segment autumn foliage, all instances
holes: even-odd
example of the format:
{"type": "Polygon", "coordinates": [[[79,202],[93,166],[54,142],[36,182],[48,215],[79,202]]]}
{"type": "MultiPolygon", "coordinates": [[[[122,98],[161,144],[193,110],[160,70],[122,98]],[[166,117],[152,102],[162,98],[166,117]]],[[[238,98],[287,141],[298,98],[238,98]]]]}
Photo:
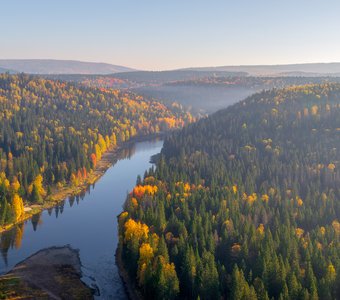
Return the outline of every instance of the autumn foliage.
{"type": "Polygon", "coordinates": [[[107,87],[90,87],[70,82],[63,82],[22,74],[18,75],[0,74],[0,131],[6,134],[0,134],[0,171],[2,175],[3,191],[0,201],[0,225],[15,221],[14,207],[12,201],[13,193],[17,193],[26,204],[42,204],[49,198],[47,194],[56,188],[61,188],[66,185],[78,186],[87,182],[88,176],[97,166],[105,152],[136,136],[155,134],[161,131],[179,128],[193,120],[189,114],[178,107],[173,107],[128,91],[115,90],[107,87]]]}

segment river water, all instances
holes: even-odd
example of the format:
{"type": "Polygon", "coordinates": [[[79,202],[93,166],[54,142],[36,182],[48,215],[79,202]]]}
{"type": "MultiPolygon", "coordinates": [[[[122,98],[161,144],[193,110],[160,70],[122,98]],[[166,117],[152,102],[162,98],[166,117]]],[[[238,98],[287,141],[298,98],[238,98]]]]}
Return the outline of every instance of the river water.
{"type": "Polygon", "coordinates": [[[99,299],[127,299],[126,294],[115,263],[115,255],[118,239],[117,216],[121,211],[128,192],[132,189],[136,182],[137,175],[143,176],[144,172],[151,167],[150,156],[159,153],[163,144],[162,140],[154,141],[139,142],[122,152],[117,163],[110,167],[94,186],[90,187],[84,194],[77,197],[72,197],[56,207],[40,214],[7,232],[0,235],[0,248],[2,257],[0,259],[0,273],[8,272],[16,264],[38,251],[47,247],[69,245],[73,248],[79,249],[80,258],[83,266],[83,280],[89,284],[97,286],[100,292],[99,299]]]}

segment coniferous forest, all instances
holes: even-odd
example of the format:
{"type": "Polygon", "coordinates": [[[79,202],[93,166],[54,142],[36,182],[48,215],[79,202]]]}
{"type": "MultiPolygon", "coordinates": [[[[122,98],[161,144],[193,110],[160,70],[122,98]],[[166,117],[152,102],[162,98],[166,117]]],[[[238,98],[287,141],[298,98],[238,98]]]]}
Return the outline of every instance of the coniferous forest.
{"type": "Polygon", "coordinates": [[[69,184],[76,186],[80,183],[86,182],[88,176],[95,168],[97,163],[105,152],[136,136],[153,134],[181,127],[185,124],[192,121],[191,115],[184,112],[178,104],[174,103],[168,107],[161,103],[151,99],[147,99],[134,93],[102,88],[90,88],[71,83],[50,80],[23,74],[17,75],[1,74],[0,79],[0,225],[4,225],[19,221],[25,216],[24,204],[43,204],[50,194],[52,187],[59,188],[69,184]]]}
{"type": "Polygon", "coordinates": [[[340,300],[340,57],[339,19],[340,1],[272,1],[268,0],[220,1],[176,0],[168,1],[100,1],[82,0],[36,1],[4,0],[0,5],[1,48],[0,53],[0,299],[21,299],[188,300],[340,300]]]}
{"type": "Polygon", "coordinates": [[[119,217],[120,249],[123,261],[130,278],[145,299],[271,299],[340,299],[340,84],[323,84],[299,86],[260,92],[232,106],[190,125],[166,138],[163,149],[155,167],[147,172],[143,179],[138,178],[136,185],[127,198],[123,213],[119,217]]]}

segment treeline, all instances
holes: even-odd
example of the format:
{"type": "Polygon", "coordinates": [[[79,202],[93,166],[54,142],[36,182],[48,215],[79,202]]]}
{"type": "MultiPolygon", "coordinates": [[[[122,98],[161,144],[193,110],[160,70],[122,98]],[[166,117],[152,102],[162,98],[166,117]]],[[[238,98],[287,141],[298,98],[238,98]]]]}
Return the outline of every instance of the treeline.
{"type": "Polygon", "coordinates": [[[167,85],[172,86],[191,86],[214,87],[219,87],[230,88],[237,87],[252,88],[258,90],[264,89],[283,88],[287,86],[298,85],[314,84],[331,83],[340,83],[340,77],[330,77],[322,76],[324,77],[292,76],[282,76],[266,77],[244,76],[220,76],[216,75],[214,76],[210,76],[199,78],[194,78],[187,80],[179,80],[167,83],[167,85]]]}
{"type": "Polygon", "coordinates": [[[167,138],[156,168],[149,171],[142,180],[138,178],[136,186],[127,199],[124,212],[119,216],[120,240],[123,260],[132,280],[146,299],[281,299],[340,299],[340,84],[324,84],[295,87],[258,93],[241,102],[186,127],[167,138]]]}
{"type": "Polygon", "coordinates": [[[91,88],[65,82],[49,80],[22,74],[18,75],[2,74],[0,78],[0,225],[8,224],[20,220],[24,213],[24,202],[42,204],[51,192],[51,187],[55,186],[59,188],[67,184],[77,185],[86,181],[88,175],[95,167],[98,161],[106,150],[137,135],[146,135],[181,127],[192,120],[190,115],[183,112],[179,106],[173,105],[168,107],[159,102],[146,99],[141,96],[128,92],[122,92],[118,90],[91,88]]]}

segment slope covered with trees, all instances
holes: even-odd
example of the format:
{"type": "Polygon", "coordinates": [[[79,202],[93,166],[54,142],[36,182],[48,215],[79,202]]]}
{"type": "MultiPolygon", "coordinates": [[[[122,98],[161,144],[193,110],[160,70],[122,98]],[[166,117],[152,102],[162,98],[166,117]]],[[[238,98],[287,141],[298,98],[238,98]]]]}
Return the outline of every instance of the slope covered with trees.
{"type": "Polygon", "coordinates": [[[191,121],[191,116],[183,112],[178,105],[166,106],[156,101],[151,101],[135,94],[108,89],[89,88],[70,83],[49,80],[26,75],[11,75],[5,74],[0,76],[0,225],[11,223],[22,219],[24,212],[24,202],[31,204],[42,204],[49,194],[51,186],[61,187],[67,184],[77,185],[86,180],[88,173],[95,168],[102,155],[107,149],[138,135],[146,135],[181,127],[186,123],[191,121]]]}
{"type": "Polygon", "coordinates": [[[124,211],[119,217],[122,258],[131,278],[145,298],[170,299],[178,298],[195,299],[255,299],[335,299],[340,298],[340,84],[323,84],[301,86],[263,92],[256,94],[241,102],[186,127],[167,138],[156,168],[149,171],[128,196],[124,211]]]}

